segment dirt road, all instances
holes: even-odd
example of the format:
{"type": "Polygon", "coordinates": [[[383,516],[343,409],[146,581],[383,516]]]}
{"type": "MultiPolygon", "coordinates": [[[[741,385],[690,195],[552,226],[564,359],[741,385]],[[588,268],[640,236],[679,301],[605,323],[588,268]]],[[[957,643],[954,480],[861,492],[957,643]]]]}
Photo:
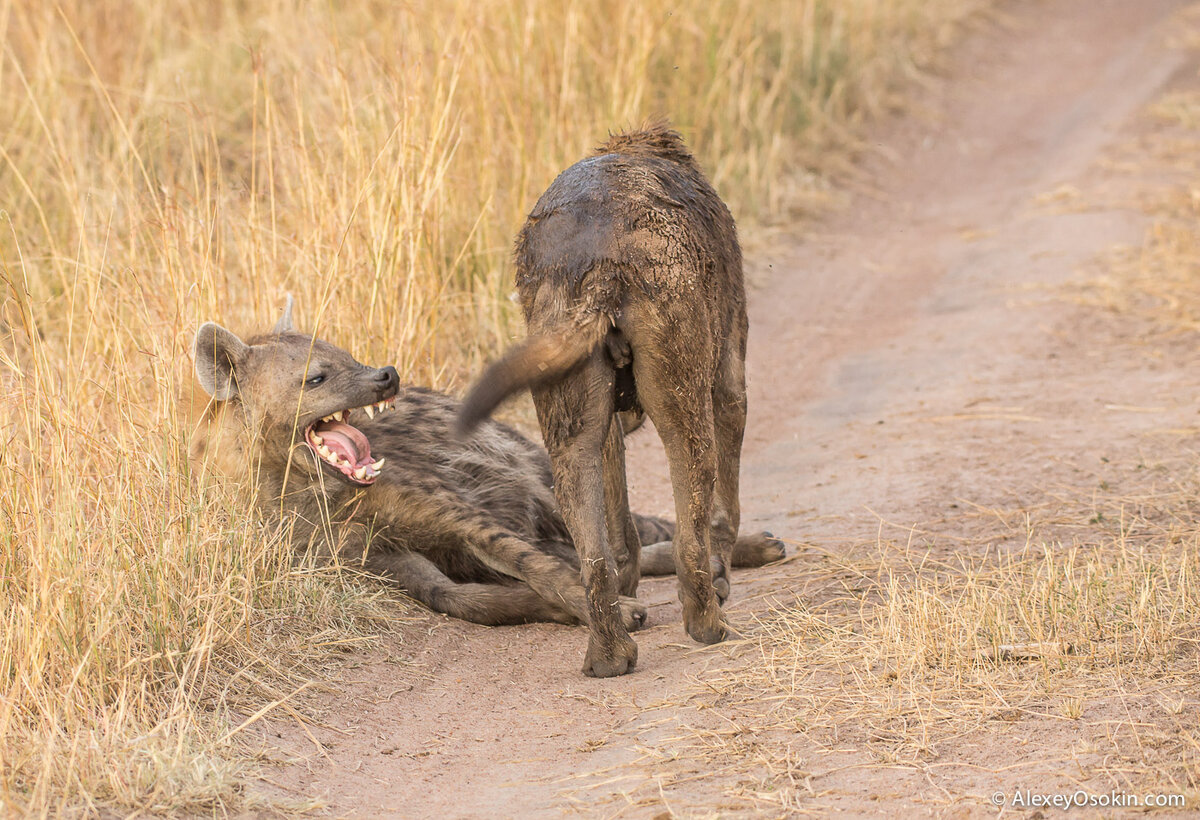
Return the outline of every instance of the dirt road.
{"type": "MultiPolygon", "coordinates": [[[[1055,289],[1112,244],[1140,242],[1145,217],[1118,204],[1127,181],[1104,166],[1105,152],[1127,137],[1144,105],[1197,66],[1187,52],[1167,46],[1171,16],[1187,4],[1176,0],[1018,0],[967,38],[909,116],[876,127],[862,180],[848,205],[769,253],[771,269],[751,298],[750,418],[744,463],[744,527],[768,529],[790,540],[798,555],[785,565],[736,575],[731,612],[753,637],[753,615],[803,592],[801,578],[813,551],[938,519],[947,509],[1019,502],[1050,485],[1087,488],[1126,457],[1154,446],[1153,430],[1195,427],[1200,374],[1183,351],[1123,345],[1093,311],[1064,300],[1055,289]]],[[[699,650],[683,634],[672,581],[652,581],[642,588],[652,612],[635,675],[600,682],[580,676],[584,630],[552,626],[488,629],[432,616],[388,639],[384,649],[351,662],[344,676],[360,697],[323,700],[317,711],[329,728],[311,727],[321,751],[294,724],[274,723],[264,735],[289,763],[266,773],[276,795],[320,797],[335,815],[417,817],[709,814],[778,814],[780,810],[730,799],[742,774],[670,757],[679,737],[719,729],[732,719],[719,698],[697,698],[712,670],[756,662],[757,654],[736,647],[699,650]]],[[[941,748],[941,759],[960,773],[939,782],[853,746],[825,748],[805,737],[778,741],[777,755],[795,760],[817,813],[836,807],[859,814],[908,812],[990,814],[985,795],[1051,777],[1068,731],[1049,720],[1014,731],[1009,745],[960,740],[941,748]],[[1018,760],[1030,765],[1014,774],[1004,766],[1018,760]]],[[[634,505],[645,512],[670,513],[665,471],[655,436],[641,432],[631,444],[634,505]]]]}

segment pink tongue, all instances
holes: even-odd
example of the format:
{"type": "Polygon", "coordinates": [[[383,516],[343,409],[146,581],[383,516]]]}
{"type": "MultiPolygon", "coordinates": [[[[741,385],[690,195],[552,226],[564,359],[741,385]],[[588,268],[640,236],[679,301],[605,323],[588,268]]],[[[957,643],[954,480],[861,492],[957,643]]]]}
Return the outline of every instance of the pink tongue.
{"type": "Polygon", "coordinates": [[[348,424],[337,422],[328,422],[318,425],[316,432],[320,435],[323,442],[329,449],[342,456],[355,467],[363,466],[371,462],[369,443],[365,436],[356,428],[348,424]]]}

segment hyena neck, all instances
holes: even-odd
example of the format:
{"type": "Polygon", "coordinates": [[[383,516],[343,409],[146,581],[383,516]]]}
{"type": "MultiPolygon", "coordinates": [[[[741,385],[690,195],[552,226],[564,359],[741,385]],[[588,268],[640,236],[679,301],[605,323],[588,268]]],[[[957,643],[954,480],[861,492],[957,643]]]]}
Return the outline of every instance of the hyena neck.
{"type": "Polygon", "coordinates": [[[260,504],[268,508],[267,512],[291,511],[307,517],[313,515],[323,517],[334,515],[366,489],[348,486],[331,476],[314,476],[303,473],[294,467],[288,469],[288,464],[279,464],[260,470],[257,476],[257,487],[260,504]]]}
{"type": "MultiPolygon", "coordinates": [[[[283,487],[283,480],[288,471],[286,447],[272,447],[270,442],[279,437],[261,429],[251,422],[243,408],[235,401],[215,403],[197,427],[190,444],[190,457],[197,467],[253,488],[264,503],[277,506],[283,487]]],[[[294,478],[289,476],[288,485],[294,489],[304,479],[297,474],[294,478]]]]}
{"type": "Polygon", "coordinates": [[[218,475],[249,486],[252,475],[246,467],[248,460],[248,431],[239,408],[230,406],[232,402],[219,402],[210,406],[204,417],[196,426],[190,442],[189,453],[194,468],[218,475]]]}

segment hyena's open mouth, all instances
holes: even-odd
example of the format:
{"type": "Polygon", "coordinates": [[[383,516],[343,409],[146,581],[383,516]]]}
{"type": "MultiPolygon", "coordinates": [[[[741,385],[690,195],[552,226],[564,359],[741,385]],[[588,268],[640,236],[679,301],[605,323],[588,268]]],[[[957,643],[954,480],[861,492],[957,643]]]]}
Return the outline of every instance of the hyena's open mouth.
{"type": "Polygon", "coordinates": [[[348,422],[353,414],[362,410],[370,420],[378,413],[395,408],[395,397],[368,405],[338,411],[315,422],[306,429],[305,441],[322,462],[337,470],[352,482],[362,485],[374,484],[386,460],[382,459],[372,460],[369,441],[363,432],[348,422]]]}

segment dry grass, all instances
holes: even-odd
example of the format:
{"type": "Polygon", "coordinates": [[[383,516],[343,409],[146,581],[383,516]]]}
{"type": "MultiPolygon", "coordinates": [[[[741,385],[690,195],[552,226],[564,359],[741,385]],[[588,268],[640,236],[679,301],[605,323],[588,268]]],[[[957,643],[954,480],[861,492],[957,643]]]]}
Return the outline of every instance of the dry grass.
{"type": "MultiPolygon", "coordinates": [[[[1148,131],[1125,147],[1123,154],[1113,159],[1114,167],[1153,181],[1150,185],[1143,184],[1137,205],[1150,216],[1150,223],[1141,246],[1116,248],[1107,257],[1097,261],[1098,273],[1080,289],[1084,301],[1124,316],[1137,316],[1170,333],[1194,333],[1200,330],[1200,234],[1196,230],[1200,212],[1200,88],[1184,87],[1165,95],[1147,111],[1148,131]]],[[[1193,29],[1200,31],[1200,15],[1193,15],[1193,29]]]]}
{"type": "Polygon", "coordinates": [[[351,348],[365,362],[392,362],[414,382],[453,384],[517,331],[509,301],[508,251],[515,224],[556,171],[614,128],[666,113],[684,131],[742,222],[784,220],[801,197],[794,172],[851,143],[856,121],[893,103],[895,90],[980,0],[634,3],[304,3],[0,0],[0,266],[5,286],[0,315],[0,506],[0,806],[29,813],[219,810],[239,805],[236,727],[266,707],[282,710],[331,646],[385,629],[394,611],[338,573],[291,566],[287,539],[257,523],[231,488],[195,481],[183,453],[195,397],[186,350],[196,325],[213,318],[242,330],[262,327],[290,290],[297,295],[302,325],[351,348]]]}
{"type": "MultiPolygon", "coordinates": [[[[1085,500],[1056,494],[1030,519],[1025,511],[984,511],[989,527],[963,520],[938,523],[938,531],[863,547],[854,555],[823,553],[818,580],[826,592],[800,609],[782,608],[765,620],[759,646],[766,664],[715,686],[749,686],[770,709],[770,726],[791,725],[819,747],[865,749],[878,764],[909,768],[955,799],[983,794],[985,777],[1036,763],[1100,790],[1149,787],[1200,796],[1200,705],[1193,683],[1200,668],[1200,539],[1194,478],[1185,486],[1170,486],[1170,479],[1137,495],[1085,500]],[[1143,707],[1148,699],[1164,704],[1149,721],[1143,707]],[[978,747],[995,743],[992,754],[978,747]]],[[[746,795],[784,807],[803,804],[809,796],[802,785],[779,788],[779,760],[765,754],[758,761],[771,775],[760,781],[770,789],[746,795]]]]}
{"type": "Polygon", "coordinates": [[[697,792],[714,772],[723,786],[699,803],[726,812],[785,816],[860,808],[871,794],[890,807],[989,807],[990,794],[1024,788],[1045,792],[1182,794],[1193,807],[1200,799],[1200,703],[1195,683],[1200,670],[1200,486],[1194,453],[1146,469],[1130,465],[1128,482],[1088,496],[1060,489],[1018,509],[982,509],[905,529],[882,523],[878,539],[829,549],[809,544],[790,560],[777,602],[749,629],[753,637],[730,649],[732,664],[719,657],[697,679],[688,700],[639,706],[663,720],[638,725],[648,743],[637,766],[590,774],[563,794],[595,809],[597,787],[609,795],[610,806],[667,807],[688,817],[697,792]],[[864,771],[851,796],[836,792],[838,777],[858,768],[864,771]],[[696,719],[714,711],[721,719],[696,719]]]}

